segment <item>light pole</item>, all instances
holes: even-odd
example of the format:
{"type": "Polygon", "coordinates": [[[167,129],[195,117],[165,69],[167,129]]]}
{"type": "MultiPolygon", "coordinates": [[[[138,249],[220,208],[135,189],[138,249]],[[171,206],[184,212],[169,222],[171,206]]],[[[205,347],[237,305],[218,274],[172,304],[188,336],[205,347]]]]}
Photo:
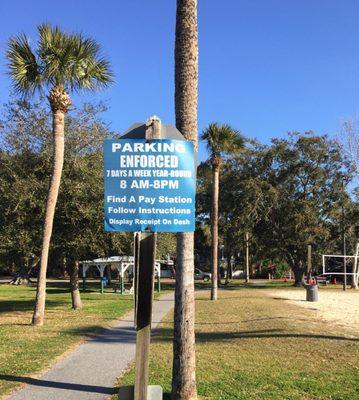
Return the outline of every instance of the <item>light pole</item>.
{"type": "Polygon", "coordinates": [[[249,234],[250,233],[246,232],[246,283],[250,282],[249,281],[249,234]]]}
{"type": "Polygon", "coordinates": [[[307,284],[309,284],[311,279],[312,269],[312,244],[310,243],[308,243],[307,252],[307,284]]]}
{"type": "Polygon", "coordinates": [[[218,285],[222,284],[221,283],[221,277],[222,279],[221,272],[221,268],[224,258],[223,252],[224,248],[224,245],[222,244],[218,247],[220,247],[220,253],[218,259],[219,257],[218,268],[218,285]]]}
{"type": "Polygon", "coordinates": [[[345,185],[348,181],[348,177],[344,175],[342,181],[342,236],[343,254],[343,258],[344,262],[343,265],[344,269],[343,290],[346,291],[347,281],[347,273],[346,252],[346,242],[345,221],[345,201],[344,197],[345,189],[345,185]]]}

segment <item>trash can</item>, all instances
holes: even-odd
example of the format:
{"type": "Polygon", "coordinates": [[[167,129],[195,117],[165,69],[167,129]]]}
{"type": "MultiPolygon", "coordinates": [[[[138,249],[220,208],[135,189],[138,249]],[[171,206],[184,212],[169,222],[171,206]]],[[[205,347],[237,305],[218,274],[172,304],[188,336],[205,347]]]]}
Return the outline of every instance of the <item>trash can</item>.
{"type": "Polygon", "coordinates": [[[319,301],[318,300],[318,285],[316,284],[308,284],[310,285],[306,285],[306,301],[315,302],[319,301]]]}

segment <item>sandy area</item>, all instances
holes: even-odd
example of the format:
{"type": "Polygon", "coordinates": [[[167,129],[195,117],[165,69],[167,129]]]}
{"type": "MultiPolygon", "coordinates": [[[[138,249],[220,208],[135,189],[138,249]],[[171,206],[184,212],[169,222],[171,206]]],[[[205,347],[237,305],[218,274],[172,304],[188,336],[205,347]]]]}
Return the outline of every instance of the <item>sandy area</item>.
{"type": "Polygon", "coordinates": [[[278,298],[283,298],[284,300],[302,307],[315,311],[318,317],[324,320],[349,328],[359,333],[359,290],[348,290],[344,292],[342,290],[319,288],[319,298],[318,302],[309,302],[305,301],[306,297],[305,289],[296,289],[282,289],[265,291],[266,294],[278,298]]]}

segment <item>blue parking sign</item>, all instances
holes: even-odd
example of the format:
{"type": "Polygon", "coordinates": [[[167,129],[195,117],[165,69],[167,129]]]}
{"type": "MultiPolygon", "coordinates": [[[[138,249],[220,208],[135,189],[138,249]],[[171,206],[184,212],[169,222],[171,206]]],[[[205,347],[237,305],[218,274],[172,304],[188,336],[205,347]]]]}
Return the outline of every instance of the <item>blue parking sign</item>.
{"type": "Polygon", "coordinates": [[[195,179],[194,150],[193,143],[183,140],[161,139],[153,139],[149,141],[145,139],[109,139],[104,141],[104,171],[105,193],[104,199],[105,211],[105,231],[140,231],[163,232],[189,232],[195,230],[195,179]]]}

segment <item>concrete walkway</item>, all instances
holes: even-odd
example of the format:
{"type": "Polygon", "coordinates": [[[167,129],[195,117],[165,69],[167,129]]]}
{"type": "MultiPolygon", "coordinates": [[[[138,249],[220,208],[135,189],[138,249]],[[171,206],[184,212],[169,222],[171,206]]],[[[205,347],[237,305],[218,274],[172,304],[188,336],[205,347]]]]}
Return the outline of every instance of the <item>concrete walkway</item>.
{"type": "MultiPolygon", "coordinates": [[[[114,392],[113,387],[116,382],[116,378],[122,374],[134,358],[135,352],[135,331],[133,325],[133,311],[128,313],[113,327],[105,330],[100,334],[87,342],[78,346],[71,354],[56,363],[45,373],[38,378],[14,377],[8,377],[16,381],[28,383],[25,387],[15,392],[6,399],[11,400],[101,400],[106,399],[114,392]]],[[[151,327],[155,328],[162,319],[173,307],[173,292],[163,296],[153,304],[153,323],[151,327]]]]}

